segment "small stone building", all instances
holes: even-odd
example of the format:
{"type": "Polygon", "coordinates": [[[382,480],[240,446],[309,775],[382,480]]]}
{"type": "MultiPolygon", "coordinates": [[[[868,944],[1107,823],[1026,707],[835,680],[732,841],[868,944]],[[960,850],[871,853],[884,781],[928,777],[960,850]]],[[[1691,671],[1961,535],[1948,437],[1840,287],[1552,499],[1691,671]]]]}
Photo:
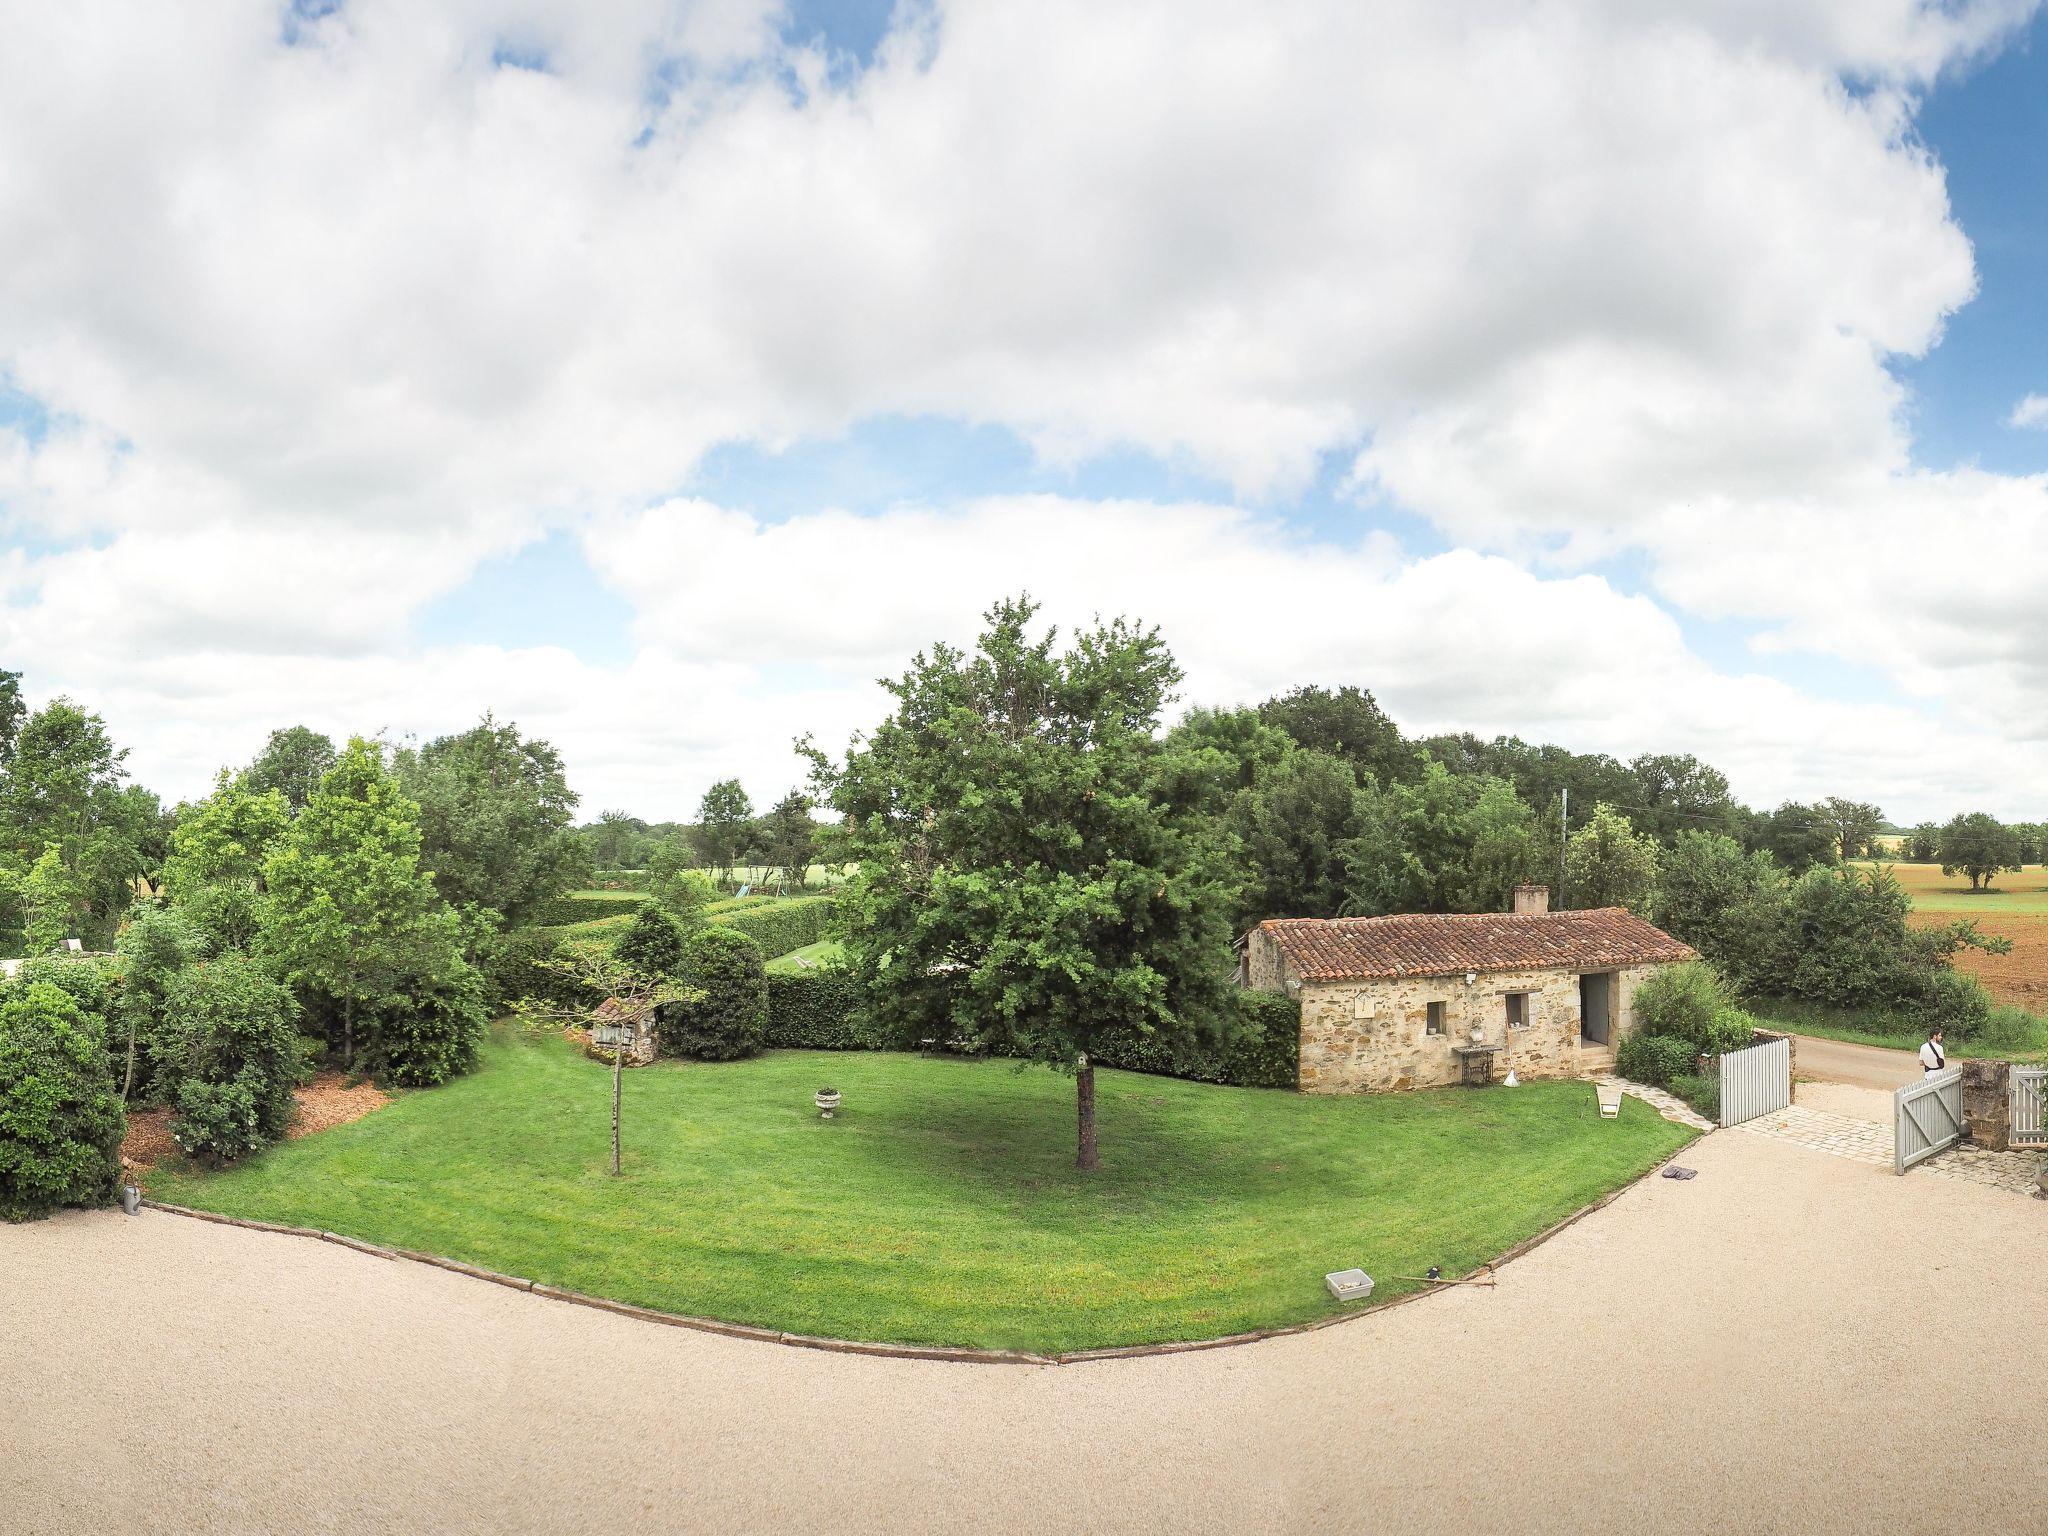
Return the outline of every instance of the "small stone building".
{"type": "Polygon", "coordinates": [[[635,1004],[617,997],[609,997],[600,1005],[592,1017],[589,1042],[593,1053],[608,1061],[616,1047],[623,1047],[623,1064],[636,1066],[650,1064],[657,1055],[657,1036],[655,1010],[644,1004],[635,1004]]]}
{"type": "Polygon", "coordinates": [[[1511,1070],[1520,1078],[1572,1078],[1611,1069],[1615,1044],[1634,1029],[1632,1002],[1639,983],[1658,967],[1693,957],[1694,950],[1623,908],[1549,912],[1544,887],[1522,887],[1512,913],[1403,915],[1363,918],[1267,920],[1246,936],[1240,980],[1251,987],[1294,994],[1302,1004],[1299,1085],[1304,1091],[1334,1093],[1399,1090],[1498,1079],[1511,1070]]]}

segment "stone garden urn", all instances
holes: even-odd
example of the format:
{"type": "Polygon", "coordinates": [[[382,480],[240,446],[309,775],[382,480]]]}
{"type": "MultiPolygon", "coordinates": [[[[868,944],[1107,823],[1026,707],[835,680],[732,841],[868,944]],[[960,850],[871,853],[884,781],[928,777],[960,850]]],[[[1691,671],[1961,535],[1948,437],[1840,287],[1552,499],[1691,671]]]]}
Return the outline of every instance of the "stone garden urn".
{"type": "Polygon", "coordinates": [[[840,1103],[841,1095],[836,1089],[828,1087],[820,1088],[815,1097],[815,1102],[823,1119],[832,1119],[840,1103]]]}

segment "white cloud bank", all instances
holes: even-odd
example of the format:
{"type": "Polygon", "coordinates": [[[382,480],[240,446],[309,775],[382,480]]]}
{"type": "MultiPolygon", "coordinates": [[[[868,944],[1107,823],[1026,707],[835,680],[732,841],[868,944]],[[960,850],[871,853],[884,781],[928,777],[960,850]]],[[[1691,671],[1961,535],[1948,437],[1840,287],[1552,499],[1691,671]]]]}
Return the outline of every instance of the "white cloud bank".
{"type": "Polygon", "coordinates": [[[2010,36],[2032,4],[1851,0],[1543,3],[950,3],[910,8],[865,73],[778,43],[766,0],[575,7],[524,0],[361,0],[287,27],[274,0],[171,11],[84,1],[0,9],[0,377],[48,418],[0,435],[0,496],[15,536],[0,575],[6,662],[104,705],[148,776],[179,792],[279,722],[445,729],[490,704],[558,737],[594,801],[675,813],[728,763],[779,789],[784,738],[865,719],[869,677],[1009,589],[1159,619],[1191,667],[1191,695],[1245,697],[1302,678],[1371,684],[1413,725],[1516,729],[1591,747],[1693,747],[1757,797],[1848,789],[1913,814],[1973,801],[2035,811],[2048,632],[2034,595],[2048,540],[2042,481],[1915,467],[1890,358],[1923,352],[1975,289],[1969,245],[1911,122],[1917,92],[2010,36]],[[1253,504],[1279,505],[1329,451],[1356,449],[1360,493],[1420,514],[1473,552],[1408,562],[1387,544],[1306,546],[1242,510],[1018,501],[759,527],[742,513],[661,504],[712,443],[831,432],[881,411],[1004,423],[1056,459],[1129,445],[1226,478],[1253,504]],[[417,653],[406,621],[490,556],[566,525],[637,608],[640,656],[616,670],[553,652],[417,653]],[[1664,609],[1575,572],[1634,554],[1663,604],[1872,668],[1917,702],[1911,709],[1839,705],[1702,662],[1664,609]],[[818,594],[794,625],[733,645],[795,573],[818,594]]]}

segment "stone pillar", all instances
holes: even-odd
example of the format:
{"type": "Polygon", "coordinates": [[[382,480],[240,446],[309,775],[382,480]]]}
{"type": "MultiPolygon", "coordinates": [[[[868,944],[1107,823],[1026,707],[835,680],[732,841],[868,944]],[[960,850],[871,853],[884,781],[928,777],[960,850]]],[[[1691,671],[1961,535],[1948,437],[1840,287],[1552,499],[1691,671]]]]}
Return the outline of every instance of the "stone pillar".
{"type": "Polygon", "coordinates": [[[1751,1045],[1761,1045],[1777,1040],[1785,1040],[1788,1048],[1788,1076],[1795,1080],[1797,1075],[1797,1038],[1789,1034],[1765,1029],[1755,1029],[1752,1034],[1751,1045]]]}
{"type": "Polygon", "coordinates": [[[1966,1137],[1972,1144],[1993,1151],[2009,1151],[2010,1121],[2010,1063],[2003,1061],[1965,1059],[1958,1063],[1961,1073],[1961,1097],[1966,1137]]]}

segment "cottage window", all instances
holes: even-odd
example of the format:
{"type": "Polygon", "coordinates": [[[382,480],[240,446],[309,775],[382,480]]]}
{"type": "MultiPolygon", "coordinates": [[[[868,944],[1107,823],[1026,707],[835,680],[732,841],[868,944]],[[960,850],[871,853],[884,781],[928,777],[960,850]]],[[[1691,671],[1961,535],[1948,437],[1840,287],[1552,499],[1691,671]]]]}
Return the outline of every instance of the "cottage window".
{"type": "Polygon", "coordinates": [[[1527,1027],[1529,1022],[1529,994],[1525,992],[1512,992],[1505,994],[1505,1002],[1507,1027],[1511,1029],[1522,1029],[1527,1027]]]}
{"type": "Polygon", "coordinates": [[[1426,1034],[1433,1036],[1439,1036],[1446,1033],[1446,1004],[1442,1001],[1429,1001],[1426,1006],[1426,1034]]]}

